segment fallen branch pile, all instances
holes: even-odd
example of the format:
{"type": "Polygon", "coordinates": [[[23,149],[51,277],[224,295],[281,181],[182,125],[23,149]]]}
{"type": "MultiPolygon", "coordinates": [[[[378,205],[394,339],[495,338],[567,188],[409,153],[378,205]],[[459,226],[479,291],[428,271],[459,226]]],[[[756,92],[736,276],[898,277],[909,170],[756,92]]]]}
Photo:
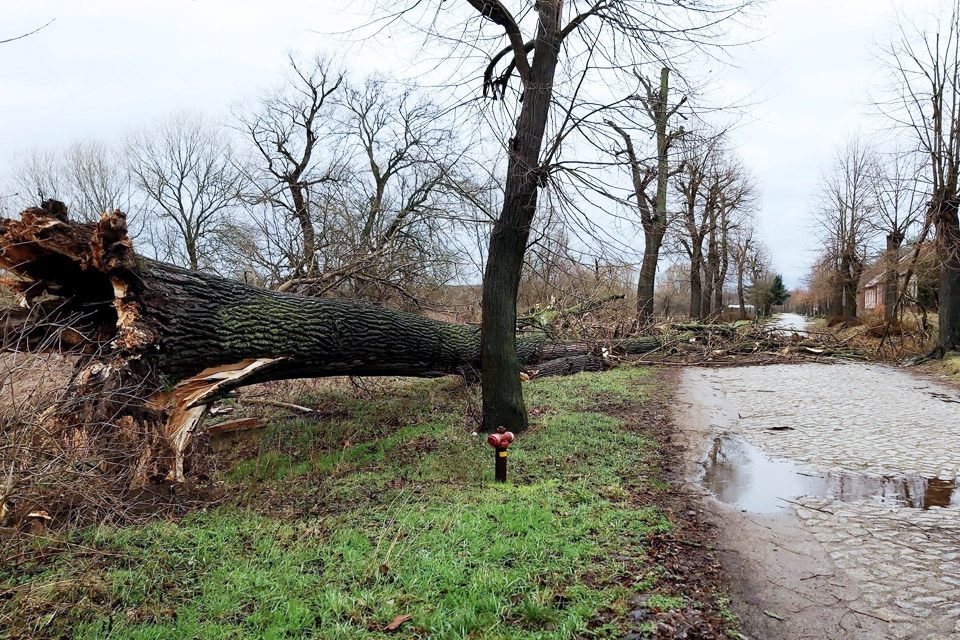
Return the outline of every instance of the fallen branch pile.
{"type": "Polygon", "coordinates": [[[770,323],[755,323],[739,326],[724,324],[681,324],[675,323],[670,325],[670,333],[661,338],[662,346],[651,350],[639,357],[637,361],[665,364],[687,365],[732,366],[815,361],[840,358],[845,359],[867,359],[865,352],[849,338],[843,339],[831,333],[783,330],[770,323]]]}

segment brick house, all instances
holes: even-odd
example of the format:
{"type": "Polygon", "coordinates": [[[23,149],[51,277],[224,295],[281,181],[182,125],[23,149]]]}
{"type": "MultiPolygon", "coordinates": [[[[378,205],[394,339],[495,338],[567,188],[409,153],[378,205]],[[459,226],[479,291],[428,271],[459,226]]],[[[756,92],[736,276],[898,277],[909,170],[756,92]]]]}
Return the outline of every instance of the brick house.
{"type": "MultiPolygon", "coordinates": [[[[887,263],[883,255],[864,270],[858,287],[857,300],[858,316],[883,316],[886,310],[888,286],[892,284],[886,281],[887,263]]],[[[915,270],[907,287],[907,297],[909,306],[916,309],[918,305],[935,306],[936,298],[937,263],[935,250],[933,244],[927,243],[921,247],[915,270]]],[[[901,287],[914,260],[914,247],[908,246],[900,249],[901,255],[896,268],[901,287]]],[[[892,291],[890,299],[895,299],[896,291],[892,291]]]]}

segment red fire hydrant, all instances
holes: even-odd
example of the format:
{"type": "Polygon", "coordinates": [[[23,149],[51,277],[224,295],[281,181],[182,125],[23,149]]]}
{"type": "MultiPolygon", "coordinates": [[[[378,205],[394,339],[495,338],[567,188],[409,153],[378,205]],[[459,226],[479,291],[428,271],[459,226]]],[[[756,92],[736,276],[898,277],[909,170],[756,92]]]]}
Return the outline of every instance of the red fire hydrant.
{"type": "Polygon", "coordinates": [[[506,482],[506,474],[507,450],[510,443],[514,441],[515,437],[513,433],[508,431],[502,426],[497,428],[497,432],[488,436],[487,443],[495,449],[495,479],[499,482],[506,482]]]}

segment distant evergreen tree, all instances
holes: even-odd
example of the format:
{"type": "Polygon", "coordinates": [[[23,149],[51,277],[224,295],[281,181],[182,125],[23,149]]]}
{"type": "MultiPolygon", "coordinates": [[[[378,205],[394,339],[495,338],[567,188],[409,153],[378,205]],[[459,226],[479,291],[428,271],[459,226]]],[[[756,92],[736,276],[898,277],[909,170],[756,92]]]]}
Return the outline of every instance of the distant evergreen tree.
{"type": "Polygon", "coordinates": [[[781,274],[777,274],[772,279],[768,276],[753,283],[748,289],[750,299],[762,316],[767,316],[771,315],[771,309],[773,305],[779,305],[784,304],[791,295],[784,285],[781,274]]]}
{"type": "Polygon", "coordinates": [[[771,305],[779,305],[784,304],[791,295],[789,291],[785,288],[782,277],[779,273],[774,277],[769,296],[771,305]]]}

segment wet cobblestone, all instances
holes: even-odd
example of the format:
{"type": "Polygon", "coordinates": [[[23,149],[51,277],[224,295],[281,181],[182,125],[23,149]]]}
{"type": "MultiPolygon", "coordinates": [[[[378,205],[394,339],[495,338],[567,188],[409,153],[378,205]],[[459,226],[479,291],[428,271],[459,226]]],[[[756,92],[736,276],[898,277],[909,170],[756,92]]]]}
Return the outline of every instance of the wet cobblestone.
{"type": "Polygon", "coordinates": [[[795,510],[803,522],[827,548],[834,563],[856,581],[862,601],[871,606],[869,612],[890,623],[888,638],[960,638],[960,511],[937,508],[926,511],[865,503],[852,504],[803,499],[795,510]]]}
{"type": "Polygon", "coordinates": [[[960,474],[960,395],[953,389],[891,367],[863,364],[810,364],[718,369],[707,376],[735,407],[740,416],[737,432],[771,455],[801,462],[812,470],[845,471],[879,476],[912,474],[952,481],[960,474]]]}
{"type": "MultiPolygon", "coordinates": [[[[720,369],[702,374],[740,416],[734,431],[772,457],[791,460],[817,472],[846,472],[879,476],[921,476],[954,482],[960,471],[960,395],[952,388],[891,367],[863,364],[816,365],[812,364],[720,369]]],[[[807,497],[797,499],[794,508],[803,526],[820,542],[837,568],[854,580],[861,595],[851,609],[858,615],[867,615],[887,622],[885,638],[960,639],[960,505],[955,491],[951,508],[910,508],[869,499],[853,502],[807,497]]]]}

